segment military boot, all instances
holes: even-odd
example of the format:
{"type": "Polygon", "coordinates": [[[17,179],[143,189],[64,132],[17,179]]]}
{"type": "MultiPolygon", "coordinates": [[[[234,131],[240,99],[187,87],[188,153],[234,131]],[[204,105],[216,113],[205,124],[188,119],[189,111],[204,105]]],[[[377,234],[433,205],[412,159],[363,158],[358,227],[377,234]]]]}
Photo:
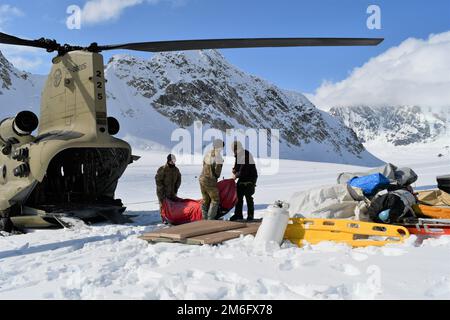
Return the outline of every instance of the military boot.
{"type": "Polygon", "coordinates": [[[219,203],[215,202],[212,202],[210,207],[209,209],[208,216],[208,220],[215,220],[216,217],[219,209],[219,203]]]}
{"type": "Polygon", "coordinates": [[[202,214],[203,220],[208,220],[208,216],[209,206],[203,203],[202,206],[202,214]]]}
{"type": "Polygon", "coordinates": [[[230,222],[231,221],[243,220],[243,218],[242,214],[238,215],[240,214],[235,214],[230,218],[230,222]]]}

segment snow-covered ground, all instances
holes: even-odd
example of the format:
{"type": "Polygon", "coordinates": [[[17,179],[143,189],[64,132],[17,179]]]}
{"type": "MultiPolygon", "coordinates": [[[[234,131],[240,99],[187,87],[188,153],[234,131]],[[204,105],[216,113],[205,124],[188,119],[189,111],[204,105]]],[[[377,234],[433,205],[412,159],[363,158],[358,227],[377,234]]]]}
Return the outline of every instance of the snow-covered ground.
{"type": "MultiPolygon", "coordinates": [[[[450,298],[450,274],[447,263],[450,259],[450,237],[421,241],[412,235],[405,244],[356,249],[341,244],[327,243],[299,248],[285,243],[281,249],[275,247],[257,248],[252,245],[253,236],[230,241],[220,246],[191,246],[179,244],[150,244],[137,238],[143,233],[160,227],[155,192],[154,175],[157,167],[163,163],[166,155],[158,152],[134,152],[144,157],[131,166],[119,183],[118,196],[127,204],[130,214],[137,215],[133,224],[120,226],[103,224],[68,230],[55,230],[37,231],[24,235],[0,238],[0,299],[95,299],[355,299],[423,299],[450,298]]],[[[364,169],[359,167],[321,163],[282,160],[279,175],[260,177],[255,198],[258,217],[262,215],[267,205],[279,199],[286,200],[295,191],[326,184],[334,184],[338,172],[364,169]]],[[[416,150],[412,148],[388,150],[384,147],[371,146],[369,150],[384,159],[401,166],[411,165],[420,177],[416,187],[435,185],[435,175],[450,173],[450,156],[438,158],[434,149],[416,150]]],[[[201,168],[197,165],[181,165],[183,180],[180,197],[200,198],[197,177],[201,168]]],[[[224,169],[224,176],[228,177],[231,167],[229,163],[224,169]]]]}

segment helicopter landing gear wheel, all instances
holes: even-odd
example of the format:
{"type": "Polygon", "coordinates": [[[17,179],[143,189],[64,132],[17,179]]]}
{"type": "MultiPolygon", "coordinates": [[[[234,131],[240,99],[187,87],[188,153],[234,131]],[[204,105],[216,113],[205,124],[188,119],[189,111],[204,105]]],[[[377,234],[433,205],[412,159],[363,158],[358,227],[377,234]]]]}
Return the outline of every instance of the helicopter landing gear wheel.
{"type": "Polygon", "coordinates": [[[0,231],[4,231],[5,232],[10,233],[14,230],[14,226],[9,216],[10,215],[4,216],[2,215],[0,218],[0,231]]]}

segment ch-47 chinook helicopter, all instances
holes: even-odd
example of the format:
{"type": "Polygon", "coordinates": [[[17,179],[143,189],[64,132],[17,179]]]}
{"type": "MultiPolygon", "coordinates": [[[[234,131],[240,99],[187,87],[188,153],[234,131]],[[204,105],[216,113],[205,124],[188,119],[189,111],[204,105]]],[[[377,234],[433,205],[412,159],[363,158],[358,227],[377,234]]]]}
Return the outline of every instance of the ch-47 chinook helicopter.
{"type": "Polygon", "coordinates": [[[85,47],[60,44],[51,39],[26,40],[0,32],[0,43],[40,48],[57,53],[52,61],[53,65],[42,93],[40,111],[40,119],[31,111],[22,111],[14,117],[4,119],[0,124],[0,230],[10,231],[13,226],[33,228],[60,224],[65,225],[61,218],[69,216],[85,220],[100,217],[118,224],[129,221],[123,214],[125,208],[120,200],[113,197],[119,179],[129,164],[136,160],[128,143],[113,136],[119,132],[119,122],[107,114],[104,69],[102,51],[121,49],[154,52],[213,49],[265,47],[338,46],[372,46],[380,44],[384,39],[366,38],[274,38],[194,40],[131,43],[114,45],[99,45],[95,43],[85,47]],[[38,128],[37,136],[31,133],[38,128]]]}

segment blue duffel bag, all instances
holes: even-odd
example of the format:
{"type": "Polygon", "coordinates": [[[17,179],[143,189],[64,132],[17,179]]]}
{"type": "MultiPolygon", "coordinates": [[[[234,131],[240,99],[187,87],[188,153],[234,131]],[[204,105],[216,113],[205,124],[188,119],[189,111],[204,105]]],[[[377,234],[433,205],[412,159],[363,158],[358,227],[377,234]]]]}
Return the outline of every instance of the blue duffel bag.
{"type": "Polygon", "coordinates": [[[389,179],[383,175],[379,173],[360,177],[355,177],[348,182],[349,186],[356,187],[362,189],[365,196],[373,196],[379,191],[383,189],[387,188],[390,183],[389,179]]]}

